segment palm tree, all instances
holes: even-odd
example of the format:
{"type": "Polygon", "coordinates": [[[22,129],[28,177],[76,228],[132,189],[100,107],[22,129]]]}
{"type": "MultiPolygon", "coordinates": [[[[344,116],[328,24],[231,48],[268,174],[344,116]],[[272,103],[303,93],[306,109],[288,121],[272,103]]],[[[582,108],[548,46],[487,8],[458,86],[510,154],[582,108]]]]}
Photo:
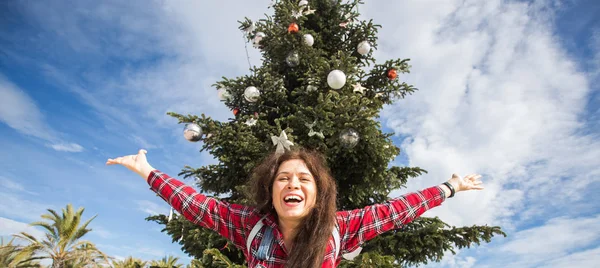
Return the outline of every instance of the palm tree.
{"type": "Polygon", "coordinates": [[[141,261],[143,260],[135,258],[131,256],[124,260],[118,261],[113,260],[112,265],[115,268],[142,268],[146,267],[147,263],[146,261],[141,261]]]}
{"type": "Polygon", "coordinates": [[[204,267],[201,262],[202,261],[200,261],[196,259],[192,259],[190,263],[190,264],[187,265],[186,268],[204,268],[204,267]]]}
{"type": "Polygon", "coordinates": [[[92,230],[85,227],[97,216],[93,217],[81,225],[80,225],[84,208],[80,208],[74,212],[72,205],[68,203],[67,207],[62,209],[62,216],[58,215],[53,209],[47,209],[51,213],[41,215],[42,218],[51,221],[49,222],[40,221],[29,224],[32,226],[38,226],[43,228],[47,231],[43,240],[39,240],[30,234],[22,232],[13,236],[29,241],[29,245],[25,246],[19,254],[25,255],[38,254],[41,258],[52,259],[52,268],[66,268],[75,266],[80,267],[96,267],[100,261],[108,263],[109,257],[96,248],[94,244],[89,241],[79,239],[92,230]]]}
{"type": "Polygon", "coordinates": [[[65,262],[64,268],[92,268],[105,267],[104,264],[108,265],[108,259],[113,259],[112,257],[108,257],[103,254],[95,249],[95,247],[91,248],[89,243],[81,246],[77,250],[83,252],[87,252],[86,254],[82,254],[81,256],[71,260],[65,262]]]}
{"type": "Polygon", "coordinates": [[[151,261],[150,266],[150,268],[182,268],[184,264],[181,264],[177,263],[179,259],[178,257],[168,256],[169,257],[164,257],[159,261],[151,261]]]}
{"type": "Polygon", "coordinates": [[[41,267],[39,263],[35,261],[39,257],[35,257],[31,254],[28,255],[24,254],[18,255],[22,248],[23,247],[13,244],[14,238],[10,240],[7,244],[4,244],[4,239],[0,238],[0,267],[29,268],[37,268],[41,267]]]}

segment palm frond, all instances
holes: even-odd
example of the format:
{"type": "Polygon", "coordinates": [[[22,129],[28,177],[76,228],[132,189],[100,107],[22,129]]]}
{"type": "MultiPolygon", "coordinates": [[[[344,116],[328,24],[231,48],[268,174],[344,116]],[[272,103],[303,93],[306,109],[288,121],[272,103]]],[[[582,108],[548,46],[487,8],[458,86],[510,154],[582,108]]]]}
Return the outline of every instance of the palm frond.
{"type": "Polygon", "coordinates": [[[86,234],[91,231],[92,231],[92,229],[88,229],[86,228],[92,220],[96,218],[98,216],[96,215],[95,215],[87,221],[79,228],[77,230],[75,234],[74,235],[74,240],[80,239],[81,238],[86,234]]]}
{"type": "Polygon", "coordinates": [[[41,215],[41,217],[49,220],[53,222],[60,222],[61,216],[58,214],[52,209],[47,209],[52,215],[45,214],[41,215]]]}
{"type": "MultiPolygon", "coordinates": [[[[24,260],[31,259],[35,254],[37,252],[43,247],[41,244],[31,244],[21,248],[20,249],[16,255],[15,258],[16,259],[24,260]]],[[[37,256],[36,259],[44,259],[48,257],[42,256],[37,256]]]]}
{"type": "Polygon", "coordinates": [[[75,243],[71,252],[76,255],[84,256],[89,259],[90,262],[97,262],[102,261],[107,264],[114,258],[107,255],[98,249],[92,242],[85,240],[75,243]]]}
{"type": "Polygon", "coordinates": [[[54,227],[54,226],[47,222],[37,221],[39,222],[34,222],[29,224],[32,226],[38,226],[43,228],[47,230],[48,234],[52,235],[52,236],[56,237],[58,236],[54,227]]]}
{"type": "Polygon", "coordinates": [[[12,235],[18,238],[20,238],[28,241],[32,243],[39,243],[37,239],[32,235],[29,234],[25,232],[21,232],[18,234],[12,235]]]}
{"type": "MultiPolygon", "coordinates": [[[[90,231],[87,227],[96,216],[93,217],[81,225],[84,208],[79,208],[76,212],[72,205],[68,204],[62,211],[62,215],[58,215],[56,211],[48,209],[49,213],[41,215],[41,218],[50,221],[37,221],[29,224],[33,226],[40,226],[46,231],[44,239],[39,240],[32,235],[24,232],[12,236],[23,239],[30,244],[20,248],[19,257],[23,260],[52,259],[53,266],[58,266],[66,268],[95,267],[102,267],[102,263],[109,264],[111,258],[101,251],[90,241],[80,240],[80,238],[90,231]]],[[[37,267],[34,262],[18,262],[24,265],[30,266],[14,266],[17,267],[37,267]]],[[[0,261],[0,267],[14,267],[5,265],[0,261]]]]}

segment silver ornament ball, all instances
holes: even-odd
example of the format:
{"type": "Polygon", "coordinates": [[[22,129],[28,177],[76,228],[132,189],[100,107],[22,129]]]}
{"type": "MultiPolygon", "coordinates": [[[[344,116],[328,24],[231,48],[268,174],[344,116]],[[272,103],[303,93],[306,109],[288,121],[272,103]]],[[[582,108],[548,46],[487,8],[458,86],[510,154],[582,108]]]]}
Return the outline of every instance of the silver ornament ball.
{"type": "Polygon", "coordinates": [[[202,129],[201,128],[198,124],[194,123],[189,123],[185,125],[183,133],[186,140],[190,141],[191,142],[196,142],[200,140],[201,140],[202,133],[202,129]]]}
{"type": "Polygon", "coordinates": [[[294,67],[298,66],[300,62],[300,58],[297,52],[290,52],[286,58],[286,62],[290,67],[294,67]]]}
{"type": "Polygon", "coordinates": [[[251,87],[247,87],[244,92],[244,98],[249,102],[256,102],[258,99],[260,95],[260,91],[255,87],[253,86],[249,86],[251,87]]]}
{"type": "Polygon", "coordinates": [[[231,99],[231,94],[230,94],[228,89],[226,88],[220,88],[218,91],[218,95],[220,100],[222,101],[226,101],[231,99]]]}
{"type": "Polygon", "coordinates": [[[340,138],[341,145],[346,148],[351,148],[355,147],[358,143],[360,139],[359,133],[355,131],[356,130],[350,128],[346,130],[341,133],[339,138],[340,138]]]}

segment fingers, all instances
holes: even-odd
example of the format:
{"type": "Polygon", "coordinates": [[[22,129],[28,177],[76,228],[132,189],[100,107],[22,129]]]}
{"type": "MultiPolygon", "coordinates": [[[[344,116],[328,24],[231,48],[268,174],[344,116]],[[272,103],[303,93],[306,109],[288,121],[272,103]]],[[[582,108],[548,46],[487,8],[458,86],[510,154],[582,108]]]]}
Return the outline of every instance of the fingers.
{"type": "Polygon", "coordinates": [[[457,191],[478,190],[484,190],[483,183],[480,179],[482,176],[478,174],[470,174],[463,177],[459,176],[458,174],[454,173],[452,176],[451,180],[453,180],[457,181],[459,186],[457,190],[457,191]]]}
{"type": "Polygon", "coordinates": [[[106,163],[106,165],[108,165],[121,164],[123,160],[123,157],[119,157],[115,159],[108,159],[106,163]]]}
{"type": "Polygon", "coordinates": [[[465,180],[469,179],[473,180],[481,178],[482,176],[478,174],[472,174],[465,176],[464,180],[465,178],[465,180]]]}
{"type": "MultiPolygon", "coordinates": [[[[481,175],[477,174],[470,174],[462,178],[464,180],[474,179],[478,179],[482,177],[481,175]]],[[[456,178],[460,179],[462,177],[455,173],[453,175],[452,173],[452,178],[456,178]]]]}
{"type": "Polygon", "coordinates": [[[471,185],[470,185],[469,189],[474,190],[483,190],[484,188],[483,183],[480,179],[482,176],[478,174],[472,174],[468,176],[467,175],[467,180],[470,181],[471,185]]]}
{"type": "Polygon", "coordinates": [[[483,176],[479,175],[475,175],[475,176],[471,178],[472,183],[475,184],[480,184],[483,182],[479,179],[483,176]]]}
{"type": "Polygon", "coordinates": [[[146,153],[147,155],[147,151],[144,149],[140,149],[137,155],[130,155],[118,157],[114,159],[109,159],[106,161],[106,165],[123,164],[129,159],[129,161],[133,161],[134,162],[136,161],[138,156],[143,156],[144,158],[146,153]]]}

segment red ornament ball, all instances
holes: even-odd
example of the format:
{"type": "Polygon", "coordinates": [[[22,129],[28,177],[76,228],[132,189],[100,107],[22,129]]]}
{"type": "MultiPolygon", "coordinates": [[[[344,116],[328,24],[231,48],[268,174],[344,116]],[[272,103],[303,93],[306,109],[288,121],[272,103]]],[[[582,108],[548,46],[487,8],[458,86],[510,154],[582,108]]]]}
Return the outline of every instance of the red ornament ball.
{"type": "Polygon", "coordinates": [[[288,26],[288,33],[289,33],[293,34],[298,33],[299,29],[299,28],[298,24],[297,24],[293,22],[288,26]]]}
{"type": "Polygon", "coordinates": [[[239,112],[240,110],[238,108],[234,108],[236,109],[233,109],[233,113],[235,117],[239,112]]]}
{"type": "Polygon", "coordinates": [[[396,79],[397,77],[397,73],[396,69],[392,69],[394,68],[387,70],[387,77],[391,80],[396,79]]]}

